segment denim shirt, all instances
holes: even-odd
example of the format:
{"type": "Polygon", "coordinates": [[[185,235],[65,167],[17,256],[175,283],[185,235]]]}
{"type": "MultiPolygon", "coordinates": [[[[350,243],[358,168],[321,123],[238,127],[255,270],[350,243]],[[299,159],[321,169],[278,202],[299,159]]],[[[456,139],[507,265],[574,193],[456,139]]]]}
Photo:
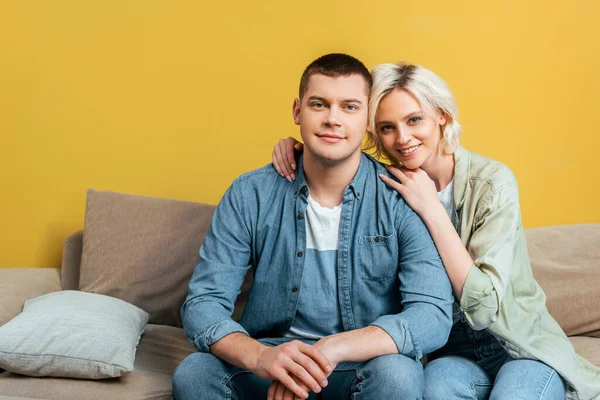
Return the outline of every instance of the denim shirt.
{"type": "MultiPolygon", "coordinates": [[[[242,332],[256,339],[281,337],[289,330],[296,312],[304,272],[306,248],[305,213],[309,191],[299,157],[297,180],[290,182],[281,178],[271,164],[241,176],[227,190],[215,212],[210,230],[200,250],[200,259],[190,282],[188,296],[182,308],[182,321],[189,340],[202,352],[209,352],[211,345],[232,332],[242,332]],[[239,323],[230,318],[248,268],[254,269],[254,280],[243,315],[239,323]]],[[[387,171],[373,158],[362,153],[359,169],[344,192],[341,212],[337,261],[339,302],[343,327],[346,332],[373,324],[387,332],[395,342],[399,353],[417,359],[445,344],[451,328],[453,295],[450,283],[433,241],[422,220],[395,191],[380,180],[379,175],[387,171]]],[[[322,319],[331,317],[315,313],[311,318],[322,319]]]]}

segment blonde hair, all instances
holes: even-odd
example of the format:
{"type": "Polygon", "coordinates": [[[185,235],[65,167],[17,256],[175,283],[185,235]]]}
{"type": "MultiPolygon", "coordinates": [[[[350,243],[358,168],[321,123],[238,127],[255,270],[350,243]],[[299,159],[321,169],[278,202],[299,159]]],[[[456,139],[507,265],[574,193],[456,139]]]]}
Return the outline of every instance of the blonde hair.
{"type": "Polygon", "coordinates": [[[461,127],[458,121],[458,109],[454,97],[444,81],[431,71],[420,66],[400,62],[396,64],[387,63],[378,65],[372,70],[373,84],[370,96],[368,132],[366,150],[374,150],[375,155],[393,161],[383,147],[376,132],[376,112],[381,101],[394,89],[402,89],[413,95],[422,107],[436,115],[442,115],[446,118],[446,122],[442,127],[442,135],[439,149],[447,153],[453,153],[458,146],[461,127]]]}

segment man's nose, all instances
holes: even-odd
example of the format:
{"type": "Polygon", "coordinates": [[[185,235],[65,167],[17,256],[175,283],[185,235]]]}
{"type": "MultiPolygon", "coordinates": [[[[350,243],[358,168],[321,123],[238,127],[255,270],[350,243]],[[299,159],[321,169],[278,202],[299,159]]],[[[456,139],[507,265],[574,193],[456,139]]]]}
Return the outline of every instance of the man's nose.
{"type": "Polygon", "coordinates": [[[333,125],[339,125],[340,123],[339,115],[340,111],[339,107],[333,105],[329,107],[326,118],[326,123],[333,125]]]}

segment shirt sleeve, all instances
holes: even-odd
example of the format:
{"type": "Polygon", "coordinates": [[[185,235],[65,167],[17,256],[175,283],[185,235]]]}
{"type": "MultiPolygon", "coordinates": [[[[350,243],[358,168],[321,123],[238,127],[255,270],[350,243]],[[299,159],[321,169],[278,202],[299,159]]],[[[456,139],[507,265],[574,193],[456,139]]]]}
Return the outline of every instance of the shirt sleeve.
{"type": "Polygon", "coordinates": [[[248,333],[242,326],[231,318],[235,302],[247,271],[250,267],[251,252],[249,224],[242,209],[242,190],[240,181],[236,181],[227,191],[216,209],[210,229],[200,249],[200,258],[190,281],[188,294],[181,310],[183,325],[188,338],[200,352],[210,352],[210,346],[225,336],[235,332],[248,333]]]}
{"type": "Polygon", "coordinates": [[[486,201],[482,203],[475,217],[473,231],[467,249],[474,261],[463,287],[460,305],[469,324],[476,330],[485,329],[497,319],[501,303],[506,291],[515,257],[515,243],[523,233],[519,203],[518,189],[516,184],[508,184],[494,191],[486,201]]]}
{"type": "Polygon", "coordinates": [[[402,227],[399,233],[399,270],[398,275],[403,309],[399,314],[387,315],[378,318],[371,324],[379,327],[388,333],[395,342],[399,353],[417,360],[426,354],[443,346],[447,341],[452,325],[452,311],[453,297],[451,284],[433,241],[421,218],[406,205],[405,217],[400,222],[402,227]]]}

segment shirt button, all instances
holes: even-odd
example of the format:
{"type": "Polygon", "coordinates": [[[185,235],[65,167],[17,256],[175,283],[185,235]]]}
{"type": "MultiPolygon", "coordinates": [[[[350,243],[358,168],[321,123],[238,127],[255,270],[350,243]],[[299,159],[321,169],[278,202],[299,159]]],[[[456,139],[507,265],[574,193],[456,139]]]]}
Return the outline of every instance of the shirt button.
{"type": "Polygon", "coordinates": [[[286,324],[289,324],[291,322],[291,318],[286,318],[285,321],[286,324]]]}
{"type": "Polygon", "coordinates": [[[376,237],[375,238],[375,242],[380,242],[381,240],[382,239],[378,236],[376,237]]]}
{"type": "Polygon", "coordinates": [[[302,214],[298,214],[297,217],[298,220],[302,220],[303,219],[303,215],[302,214]]]}
{"type": "Polygon", "coordinates": [[[303,194],[306,194],[307,190],[306,186],[305,188],[304,186],[301,191],[302,191],[303,194]]]}
{"type": "Polygon", "coordinates": [[[507,343],[503,340],[500,340],[499,343],[503,346],[507,345],[505,344],[507,343]]]}
{"type": "Polygon", "coordinates": [[[357,192],[357,196],[359,199],[361,195],[360,192],[357,192]]]}
{"type": "Polygon", "coordinates": [[[292,293],[293,291],[294,293],[298,291],[298,287],[293,287],[292,289],[292,293]]]}
{"type": "Polygon", "coordinates": [[[302,253],[301,251],[297,253],[297,255],[298,257],[302,257],[303,255],[303,251],[302,253]]]}

